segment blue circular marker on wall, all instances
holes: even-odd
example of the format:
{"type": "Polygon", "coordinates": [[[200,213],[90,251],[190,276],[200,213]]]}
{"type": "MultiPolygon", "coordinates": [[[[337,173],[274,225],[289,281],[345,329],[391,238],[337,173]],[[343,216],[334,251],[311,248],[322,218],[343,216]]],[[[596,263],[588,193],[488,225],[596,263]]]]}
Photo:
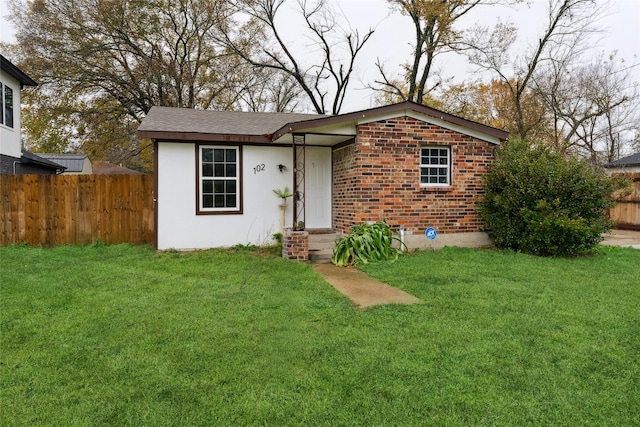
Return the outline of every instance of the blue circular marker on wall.
{"type": "Polygon", "coordinates": [[[434,240],[435,240],[437,233],[435,229],[431,227],[425,230],[425,236],[427,239],[434,240]]]}

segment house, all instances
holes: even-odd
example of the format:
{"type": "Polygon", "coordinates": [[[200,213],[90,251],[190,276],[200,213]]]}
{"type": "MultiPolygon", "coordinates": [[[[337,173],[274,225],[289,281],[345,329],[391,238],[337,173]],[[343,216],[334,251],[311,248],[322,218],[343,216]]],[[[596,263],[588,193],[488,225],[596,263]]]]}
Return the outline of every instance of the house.
{"type": "Polygon", "coordinates": [[[604,165],[608,173],[640,173],[640,152],[608,163],[604,165]]]}
{"type": "Polygon", "coordinates": [[[54,174],[61,173],[66,168],[56,163],[48,160],[22,149],[21,124],[21,91],[24,86],[37,86],[36,82],[2,55],[0,53],[0,174],[54,174]]]}
{"type": "Polygon", "coordinates": [[[279,202],[272,190],[289,186],[295,195],[286,210],[286,225],[315,232],[330,230],[345,234],[356,224],[384,219],[396,230],[404,229],[405,241],[409,248],[450,245],[479,246],[490,244],[476,209],[476,201],[483,192],[482,178],[493,159],[495,146],[508,138],[507,132],[473,122],[413,102],[405,102],[334,116],[323,116],[303,114],[214,111],[159,107],[153,107],[139,127],[138,135],[154,142],[157,209],[155,246],[159,249],[192,249],[269,243],[273,233],[279,231],[279,202]]]}
{"type": "Polygon", "coordinates": [[[92,163],[86,154],[70,154],[48,153],[38,153],[39,156],[48,160],[64,166],[66,168],[64,172],[65,175],[80,174],[93,174],[92,163]]]}

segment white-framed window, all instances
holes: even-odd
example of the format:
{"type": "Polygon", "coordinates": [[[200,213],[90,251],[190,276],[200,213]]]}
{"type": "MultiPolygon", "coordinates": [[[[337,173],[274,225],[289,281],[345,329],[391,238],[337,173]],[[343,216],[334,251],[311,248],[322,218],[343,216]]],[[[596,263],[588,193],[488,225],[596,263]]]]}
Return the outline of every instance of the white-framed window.
{"type": "Polygon", "coordinates": [[[420,157],[420,186],[447,186],[451,185],[451,147],[445,146],[426,146],[421,148],[420,157]]]}
{"type": "Polygon", "coordinates": [[[241,147],[227,146],[210,146],[200,145],[197,150],[198,156],[198,210],[198,214],[237,213],[242,213],[241,192],[241,147]]]}

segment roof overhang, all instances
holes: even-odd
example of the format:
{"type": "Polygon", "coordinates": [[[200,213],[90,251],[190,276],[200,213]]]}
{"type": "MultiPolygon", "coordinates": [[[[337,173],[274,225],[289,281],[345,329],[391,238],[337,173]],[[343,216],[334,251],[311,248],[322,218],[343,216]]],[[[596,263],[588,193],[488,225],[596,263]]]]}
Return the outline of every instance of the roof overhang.
{"type": "Polygon", "coordinates": [[[6,58],[2,55],[0,55],[0,69],[8,74],[20,82],[21,88],[24,86],[38,86],[37,82],[12,63],[6,58]]]}
{"type": "Polygon", "coordinates": [[[355,137],[357,133],[357,127],[363,124],[405,116],[409,117],[477,138],[497,145],[508,138],[508,132],[455,116],[412,102],[404,102],[396,104],[341,115],[298,122],[285,125],[273,134],[272,138],[274,142],[285,143],[291,143],[293,134],[303,134],[307,136],[305,143],[312,145],[335,145],[355,137]],[[322,143],[320,136],[324,139],[322,143]]]}
{"type": "Polygon", "coordinates": [[[164,131],[138,130],[138,136],[142,139],[151,139],[162,142],[175,141],[208,142],[252,143],[263,144],[270,144],[272,141],[269,135],[246,135],[228,134],[208,133],[186,132],[172,132],[164,131]]]}
{"type": "Polygon", "coordinates": [[[282,126],[272,134],[263,134],[259,135],[243,134],[172,131],[166,127],[162,130],[145,128],[139,129],[137,134],[141,138],[147,138],[162,142],[203,142],[292,145],[295,134],[305,134],[305,145],[334,146],[351,140],[356,137],[359,125],[400,117],[409,117],[482,140],[494,144],[498,144],[508,138],[508,132],[465,119],[420,104],[409,102],[401,103],[333,116],[320,116],[316,118],[291,122],[282,126]]]}
{"type": "Polygon", "coordinates": [[[64,166],[59,164],[25,150],[22,150],[21,154],[20,163],[29,164],[27,163],[36,164],[45,167],[51,168],[56,170],[56,173],[60,173],[68,169],[64,166]]]}

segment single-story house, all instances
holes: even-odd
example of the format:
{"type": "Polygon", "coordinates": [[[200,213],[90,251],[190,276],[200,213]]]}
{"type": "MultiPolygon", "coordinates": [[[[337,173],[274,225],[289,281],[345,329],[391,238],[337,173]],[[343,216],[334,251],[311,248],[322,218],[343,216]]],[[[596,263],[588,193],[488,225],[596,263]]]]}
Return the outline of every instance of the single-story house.
{"type": "Polygon", "coordinates": [[[640,173],[640,152],[639,152],[614,161],[608,163],[604,165],[608,173],[640,173]]]}
{"type": "Polygon", "coordinates": [[[66,168],[64,172],[65,175],[80,174],[91,174],[93,173],[91,161],[86,154],[66,153],[38,153],[39,156],[61,165],[66,168]]]}
{"type": "Polygon", "coordinates": [[[269,243],[280,227],[280,201],[272,191],[287,186],[295,193],[286,210],[285,226],[317,232],[328,230],[346,234],[355,224],[384,220],[395,230],[403,229],[408,248],[433,247],[434,236],[439,245],[482,246],[490,244],[475,203],[483,191],[483,176],[494,159],[494,148],[508,137],[507,132],[454,116],[420,104],[404,102],[396,104],[333,116],[287,113],[235,112],[153,107],[139,127],[138,135],[154,142],[156,191],[156,249],[193,249],[269,243]]]}

